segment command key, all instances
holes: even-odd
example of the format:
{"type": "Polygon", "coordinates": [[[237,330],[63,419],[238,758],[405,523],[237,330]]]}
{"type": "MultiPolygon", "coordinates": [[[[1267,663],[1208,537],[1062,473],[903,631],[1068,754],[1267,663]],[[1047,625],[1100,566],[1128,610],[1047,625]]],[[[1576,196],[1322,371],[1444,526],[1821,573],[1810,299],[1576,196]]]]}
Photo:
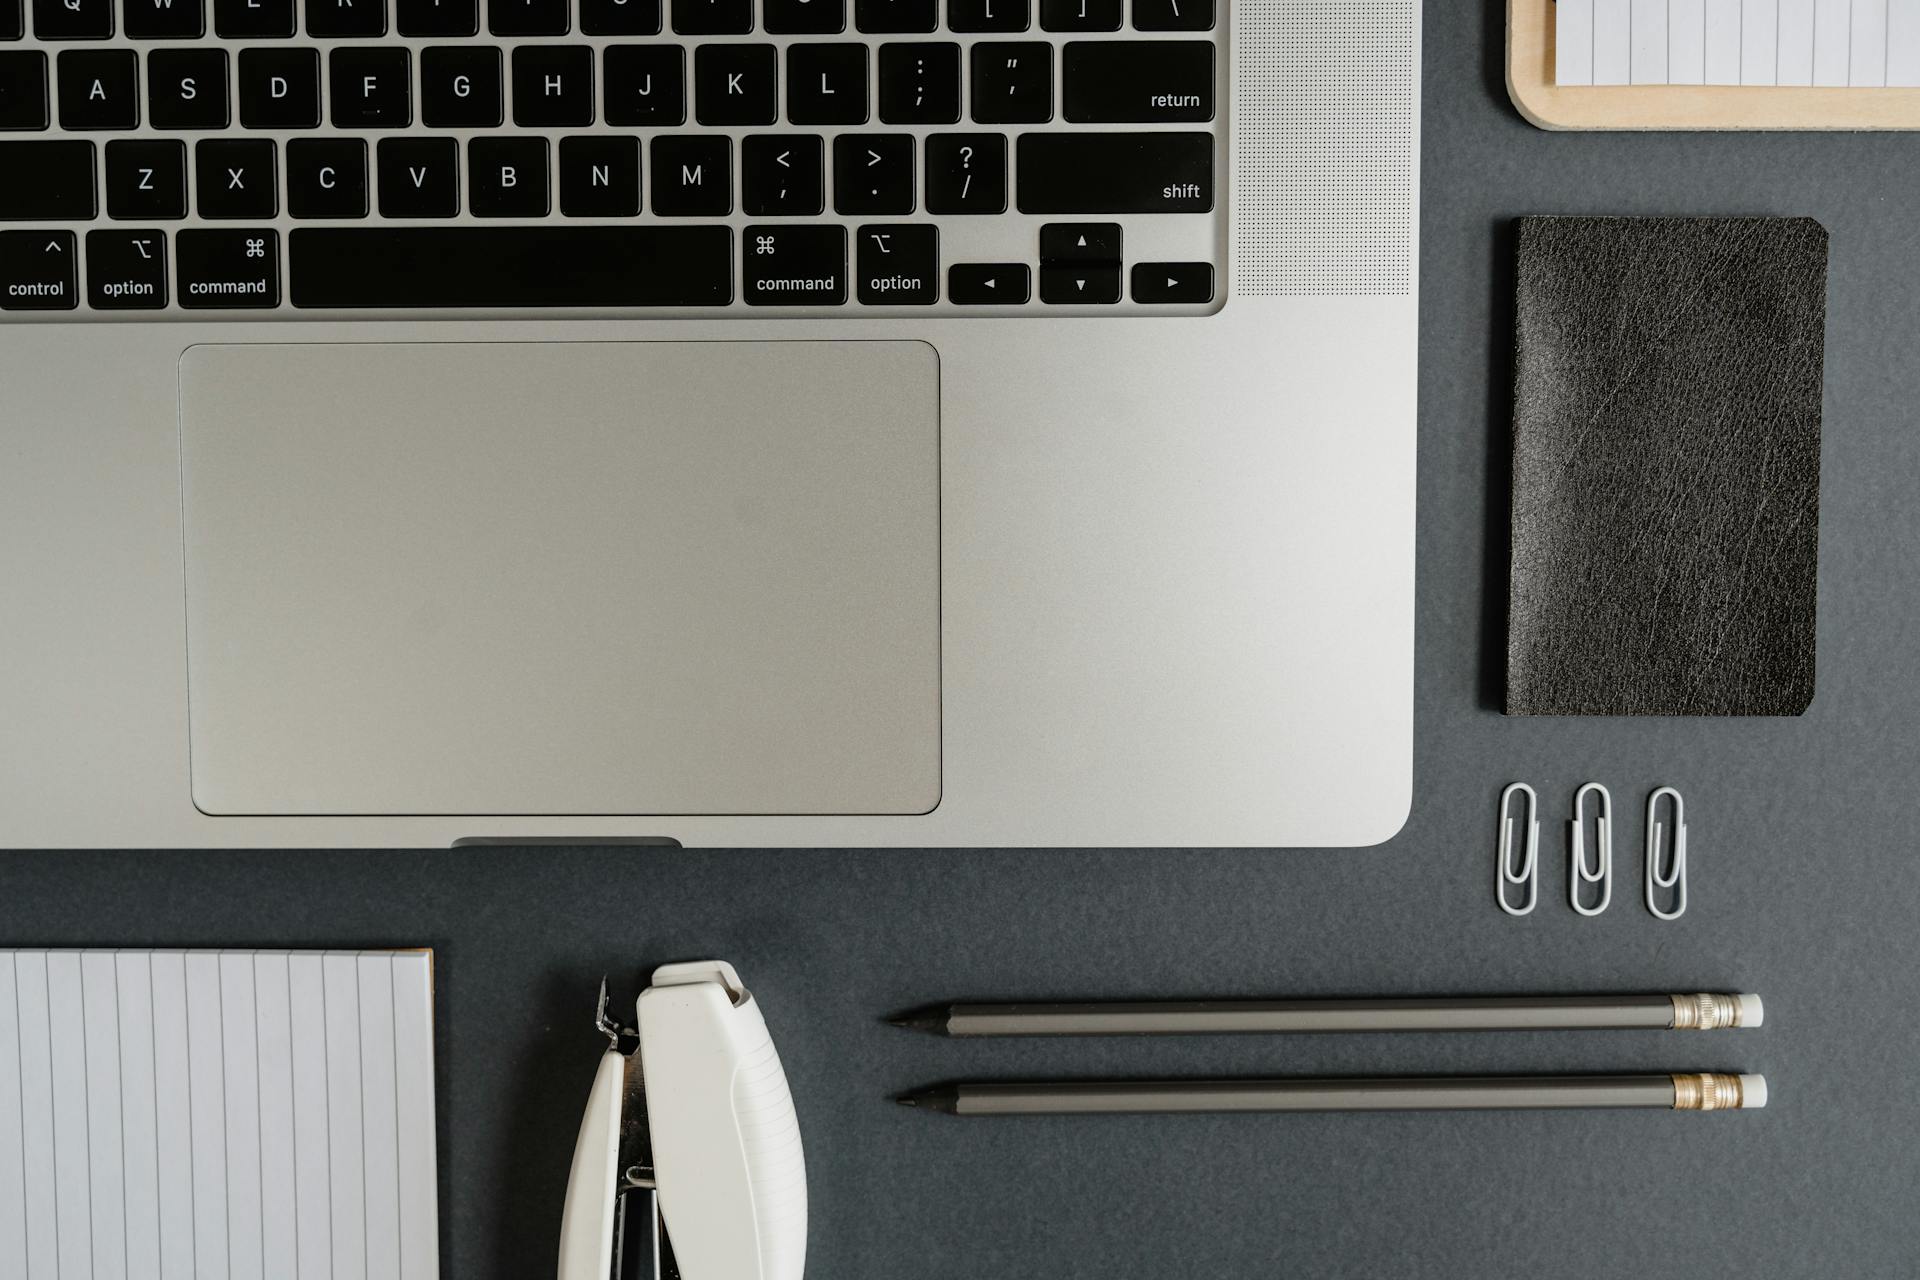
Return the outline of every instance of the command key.
{"type": "Polygon", "coordinates": [[[177,286],[180,306],[190,308],[270,308],[279,305],[278,233],[271,229],[185,229],[176,235],[177,286]]]}
{"type": "Polygon", "coordinates": [[[0,231],[0,310],[67,310],[77,307],[76,239],[72,232],[0,231]]]}

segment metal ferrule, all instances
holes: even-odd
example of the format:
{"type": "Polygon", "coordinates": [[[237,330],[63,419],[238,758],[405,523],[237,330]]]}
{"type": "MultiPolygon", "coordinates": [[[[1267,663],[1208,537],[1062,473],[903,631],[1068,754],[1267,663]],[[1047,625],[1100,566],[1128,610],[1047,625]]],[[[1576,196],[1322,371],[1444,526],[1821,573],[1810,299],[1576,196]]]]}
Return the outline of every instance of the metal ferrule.
{"type": "Polygon", "coordinates": [[[1673,1009],[1672,1030],[1709,1030],[1740,1027],[1742,1004],[1735,995],[1710,993],[1671,994],[1673,1009]]]}
{"type": "Polygon", "coordinates": [[[1739,1075],[1718,1073],[1694,1073],[1672,1075],[1675,1093],[1674,1111],[1710,1111],[1740,1109],[1744,1104],[1744,1090],[1739,1075]]]}

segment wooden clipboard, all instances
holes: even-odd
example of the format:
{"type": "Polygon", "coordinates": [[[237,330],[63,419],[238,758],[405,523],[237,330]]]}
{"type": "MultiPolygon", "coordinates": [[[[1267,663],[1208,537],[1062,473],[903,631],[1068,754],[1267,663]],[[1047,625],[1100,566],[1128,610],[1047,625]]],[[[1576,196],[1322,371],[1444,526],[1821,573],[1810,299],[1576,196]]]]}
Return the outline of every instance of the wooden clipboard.
{"type": "Polygon", "coordinates": [[[1558,86],[1555,82],[1554,0],[1508,0],[1507,41],[1507,85],[1513,104],[1531,124],[1549,130],[1920,130],[1920,88],[1840,88],[1701,86],[1558,86]]]}

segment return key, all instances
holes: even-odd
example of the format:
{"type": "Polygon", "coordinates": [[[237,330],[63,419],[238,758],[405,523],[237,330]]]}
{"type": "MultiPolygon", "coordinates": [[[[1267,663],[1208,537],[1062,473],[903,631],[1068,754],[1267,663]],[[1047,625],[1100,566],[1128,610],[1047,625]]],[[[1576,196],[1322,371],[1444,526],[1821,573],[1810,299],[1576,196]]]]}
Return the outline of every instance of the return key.
{"type": "Polygon", "coordinates": [[[1209,122],[1214,116],[1214,44],[1207,40],[1180,41],[1077,41],[1066,44],[1062,60],[1064,116],[1071,123],[1209,122]]]}

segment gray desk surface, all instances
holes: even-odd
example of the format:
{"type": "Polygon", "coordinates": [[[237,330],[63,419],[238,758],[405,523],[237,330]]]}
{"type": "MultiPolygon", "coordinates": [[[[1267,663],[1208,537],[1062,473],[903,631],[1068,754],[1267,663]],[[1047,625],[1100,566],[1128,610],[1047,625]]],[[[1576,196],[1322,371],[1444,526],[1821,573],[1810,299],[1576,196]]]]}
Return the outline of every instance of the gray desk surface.
{"type": "MultiPolygon", "coordinates": [[[[792,1079],[808,1147],[813,1212],[809,1275],[839,1280],[1328,1276],[1910,1276],[1920,1270],[1920,1122],[1915,778],[1920,777],[1920,516],[1920,358],[1920,136],[1553,135],[1534,131],[1510,110],[1499,81],[1500,2],[1475,21],[1438,1],[1427,6],[1422,350],[1417,798],[1407,830],[1384,849],[1354,853],[1147,852],[719,855],[638,851],[468,850],[420,855],[0,855],[0,938],[10,943],[433,944],[439,951],[444,1274],[461,1279],[550,1276],[569,1152],[599,1044],[588,1023],[595,983],[609,967],[633,984],[651,963],[712,953],[733,959],[763,999],[792,1079]],[[1832,231],[1817,701],[1799,721],[1509,721],[1498,715],[1509,269],[1502,219],[1525,212],[1813,214],[1832,231]],[[1679,986],[1762,991],[1767,1027],[1734,1034],[1244,1039],[1185,1042],[944,1043],[879,1026],[883,1011],[944,997],[1656,990],[1679,986]],[[1775,1100],[1762,1114],[1486,1114],[964,1122],[910,1113],[885,1101],[898,1088],[959,1075],[1717,1069],[1765,1071],[1775,1100]],[[1631,811],[1654,783],[1677,783],[1689,799],[1696,900],[1683,922],[1654,923],[1629,882],[1606,917],[1581,921],[1560,905],[1566,870],[1553,837],[1540,912],[1513,922],[1489,903],[1492,799],[1514,777],[1535,782],[1555,819],[1580,781],[1605,780],[1631,811]]],[[[1624,874],[1638,875],[1638,812],[1621,826],[1624,874]]]]}

